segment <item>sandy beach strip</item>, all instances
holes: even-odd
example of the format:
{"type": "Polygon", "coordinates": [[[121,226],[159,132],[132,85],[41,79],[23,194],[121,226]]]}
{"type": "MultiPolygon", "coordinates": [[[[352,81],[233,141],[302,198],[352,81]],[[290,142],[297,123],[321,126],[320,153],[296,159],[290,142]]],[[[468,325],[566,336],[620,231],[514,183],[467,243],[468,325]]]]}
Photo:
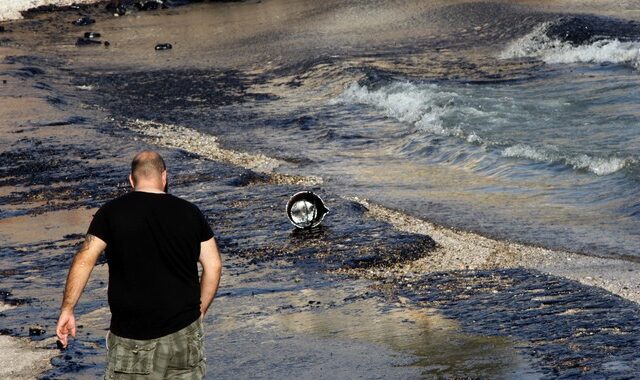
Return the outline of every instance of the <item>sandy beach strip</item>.
{"type": "Polygon", "coordinates": [[[371,217],[389,222],[396,228],[402,231],[427,235],[433,238],[439,246],[430,256],[418,260],[389,268],[378,268],[358,271],[363,275],[368,276],[406,275],[412,273],[420,273],[463,270],[520,268],[531,269],[577,281],[585,285],[599,287],[633,302],[640,303],[640,263],[619,259],[597,257],[492,239],[475,233],[448,228],[372,203],[367,200],[355,197],[351,199],[366,207],[371,217]]]}

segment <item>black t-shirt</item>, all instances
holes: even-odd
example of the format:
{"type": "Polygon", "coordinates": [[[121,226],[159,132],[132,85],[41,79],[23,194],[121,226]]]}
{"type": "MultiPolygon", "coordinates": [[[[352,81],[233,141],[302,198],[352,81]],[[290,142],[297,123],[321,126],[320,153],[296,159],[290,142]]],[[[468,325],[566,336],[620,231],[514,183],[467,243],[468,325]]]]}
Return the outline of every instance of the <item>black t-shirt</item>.
{"type": "Polygon", "coordinates": [[[200,253],[200,243],[213,237],[213,233],[200,210],[193,204],[172,195],[132,191],[107,203],[97,211],[87,232],[107,242],[106,254],[109,270],[108,300],[112,314],[111,330],[115,335],[132,339],[154,339],[177,331],[196,321],[200,314],[200,290],[197,264],[200,253]]]}

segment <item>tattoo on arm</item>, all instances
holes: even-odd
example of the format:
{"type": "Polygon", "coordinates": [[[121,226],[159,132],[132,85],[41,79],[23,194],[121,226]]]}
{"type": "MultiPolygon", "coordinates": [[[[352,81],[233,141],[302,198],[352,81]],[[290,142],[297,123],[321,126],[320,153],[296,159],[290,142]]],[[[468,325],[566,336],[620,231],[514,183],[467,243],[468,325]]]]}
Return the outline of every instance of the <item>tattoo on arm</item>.
{"type": "Polygon", "coordinates": [[[78,253],[85,251],[89,249],[91,243],[95,238],[94,236],[90,234],[86,234],[85,239],[80,248],[78,251],[78,253]]]}

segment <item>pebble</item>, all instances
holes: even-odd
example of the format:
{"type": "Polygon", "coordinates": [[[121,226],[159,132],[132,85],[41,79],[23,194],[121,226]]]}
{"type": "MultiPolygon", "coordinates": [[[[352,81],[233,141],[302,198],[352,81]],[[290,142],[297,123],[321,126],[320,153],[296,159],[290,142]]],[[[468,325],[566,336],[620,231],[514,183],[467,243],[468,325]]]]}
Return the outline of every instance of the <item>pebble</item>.
{"type": "Polygon", "coordinates": [[[104,45],[105,47],[109,47],[110,46],[110,42],[108,41],[104,41],[104,45]]]}

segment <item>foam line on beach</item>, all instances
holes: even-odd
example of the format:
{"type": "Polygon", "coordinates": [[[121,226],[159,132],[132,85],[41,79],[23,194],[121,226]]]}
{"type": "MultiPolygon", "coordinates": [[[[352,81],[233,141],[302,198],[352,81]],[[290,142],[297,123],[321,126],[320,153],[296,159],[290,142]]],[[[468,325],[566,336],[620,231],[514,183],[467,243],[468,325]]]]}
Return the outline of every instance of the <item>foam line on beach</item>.
{"type": "Polygon", "coordinates": [[[273,183],[313,186],[323,183],[322,178],[314,176],[304,176],[276,173],[275,169],[282,165],[282,161],[260,154],[251,154],[222,148],[215,136],[199,132],[190,128],[174,125],[136,119],[131,121],[125,122],[122,126],[146,137],[154,144],[181,149],[200,155],[209,159],[235,165],[258,172],[268,174],[273,183]]]}
{"type": "Polygon", "coordinates": [[[577,281],[586,285],[599,287],[619,296],[640,304],[640,263],[617,259],[596,257],[563,251],[559,251],[512,242],[493,239],[471,232],[461,231],[441,226],[368,201],[357,197],[348,198],[368,209],[368,214],[373,218],[386,221],[401,231],[427,235],[436,241],[437,247],[429,256],[409,263],[389,268],[377,268],[357,270],[363,275],[373,277],[386,276],[390,274],[408,275],[421,273],[460,270],[522,268],[527,268],[577,281]]]}

